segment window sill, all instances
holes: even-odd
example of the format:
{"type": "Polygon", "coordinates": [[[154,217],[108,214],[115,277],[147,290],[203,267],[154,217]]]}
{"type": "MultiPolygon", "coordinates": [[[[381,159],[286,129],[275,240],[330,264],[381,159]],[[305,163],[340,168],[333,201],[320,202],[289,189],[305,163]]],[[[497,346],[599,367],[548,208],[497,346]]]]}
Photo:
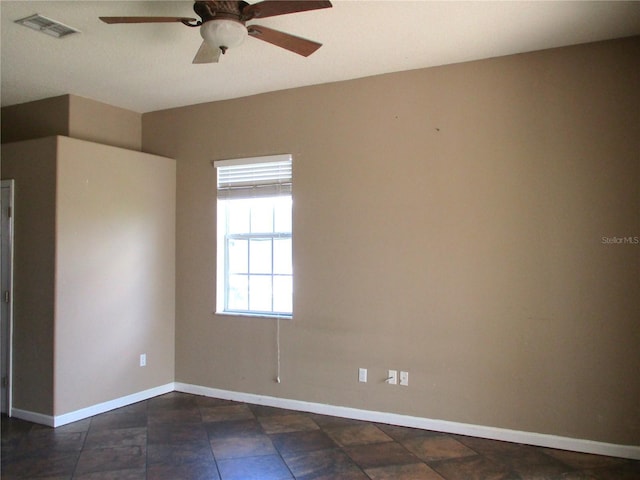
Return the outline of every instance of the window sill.
{"type": "Polygon", "coordinates": [[[234,312],[214,312],[213,316],[228,317],[233,317],[246,318],[272,320],[278,319],[285,320],[292,320],[292,315],[287,316],[285,315],[275,315],[257,314],[234,312]]]}

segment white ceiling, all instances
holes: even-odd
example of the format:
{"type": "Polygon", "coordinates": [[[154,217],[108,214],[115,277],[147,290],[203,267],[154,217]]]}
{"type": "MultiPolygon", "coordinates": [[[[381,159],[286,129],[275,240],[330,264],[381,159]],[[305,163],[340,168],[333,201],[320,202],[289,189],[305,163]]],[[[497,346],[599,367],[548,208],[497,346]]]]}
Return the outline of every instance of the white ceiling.
{"type": "Polygon", "coordinates": [[[107,25],[98,20],[98,16],[177,16],[196,17],[189,1],[1,1],[1,98],[4,106],[70,93],[142,113],[173,107],[238,97],[276,90],[512,54],[554,47],[640,34],[640,2],[594,1],[539,1],[521,2],[467,1],[333,0],[333,8],[249,21],[322,42],[324,46],[308,59],[250,37],[240,47],[228,51],[218,64],[193,65],[191,61],[201,42],[198,29],[178,24],[143,24],[107,25]],[[61,40],[18,25],[14,21],[37,12],[82,31],[61,40]]]}

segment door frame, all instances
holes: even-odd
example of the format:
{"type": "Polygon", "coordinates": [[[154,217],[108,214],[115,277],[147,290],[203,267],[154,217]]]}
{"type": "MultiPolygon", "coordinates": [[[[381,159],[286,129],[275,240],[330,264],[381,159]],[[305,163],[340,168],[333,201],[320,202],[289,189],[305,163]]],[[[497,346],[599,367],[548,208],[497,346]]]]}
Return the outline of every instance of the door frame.
{"type": "MultiPolygon", "coordinates": [[[[0,252],[0,262],[3,262],[6,257],[8,271],[7,284],[1,285],[1,296],[0,301],[7,304],[7,317],[6,321],[7,335],[0,339],[0,351],[6,349],[7,353],[6,378],[7,378],[6,393],[6,413],[9,417],[12,416],[12,395],[13,353],[13,333],[14,329],[13,320],[13,303],[14,243],[14,180],[10,179],[1,181],[2,190],[8,187],[9,193],[8,205],[1,205],[3,217],[8,211],[8,232],[0,232],[3,237],[7,234],[7,240],[8,252],[0,252]],[[11,208],[7,211],[5,208],[11,208]]],[[[2,270],[6,266],[2,264],[2,270]]],[[[6,372],[0,372],[1,375],[6,372]]]]}

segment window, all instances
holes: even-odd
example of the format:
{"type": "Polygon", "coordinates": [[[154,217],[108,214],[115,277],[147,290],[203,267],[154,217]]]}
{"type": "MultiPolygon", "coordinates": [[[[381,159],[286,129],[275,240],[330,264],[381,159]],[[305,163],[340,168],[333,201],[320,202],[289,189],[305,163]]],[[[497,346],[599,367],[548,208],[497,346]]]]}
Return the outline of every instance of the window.
{"type": "Polygon", "coordinates": [[[241,159],[214,161],[217,172],[217,226],[218,230],[217,257],[218,261],[217,282],[217,312],[231,314],[292,317],[293,272],[292,263],[292,165],[291,154],[241,159]]]}

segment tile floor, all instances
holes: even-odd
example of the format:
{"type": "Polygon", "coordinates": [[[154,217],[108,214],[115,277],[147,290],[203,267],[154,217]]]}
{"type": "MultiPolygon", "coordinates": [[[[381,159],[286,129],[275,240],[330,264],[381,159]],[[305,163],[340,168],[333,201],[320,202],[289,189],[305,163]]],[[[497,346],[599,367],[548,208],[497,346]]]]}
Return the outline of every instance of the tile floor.
{"type": "Polygon", "coordinates": [[[2,416],[1,479],[110,480],[166,479],[177,480],[320,480],[475,480],[640,480],[640,461],[590,455],[352,420],[253,405],[174,392],[54,429],[2,416]]]}

